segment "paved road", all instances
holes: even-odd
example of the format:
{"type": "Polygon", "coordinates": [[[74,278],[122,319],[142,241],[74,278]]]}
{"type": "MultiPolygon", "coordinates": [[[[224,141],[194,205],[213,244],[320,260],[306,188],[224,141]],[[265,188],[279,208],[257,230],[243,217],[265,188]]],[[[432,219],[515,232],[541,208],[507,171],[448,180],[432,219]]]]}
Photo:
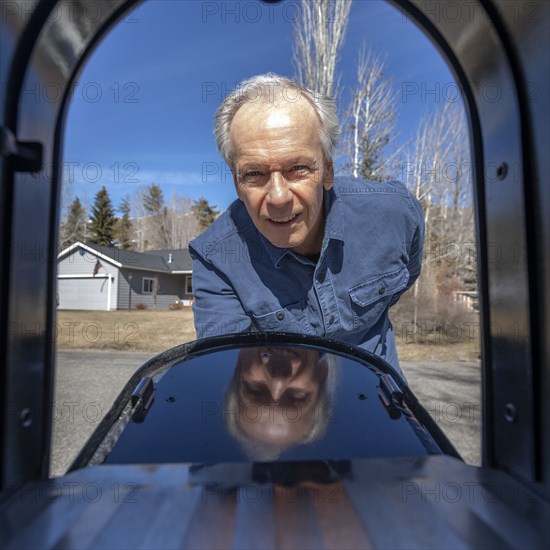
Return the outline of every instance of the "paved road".
{"type": "MultiPolygon", "coordinates": [[[[127,381],[136,370],[154,354],[107,351],[89,351],[68,350],[57,352],[53,442],[51,475],[63,474],[112,404],[127,381]]],[[[403,362],[402,367],[415,394],[443,429],[467,462],[474,464],[480,464],[480,366],[476,363],[433,363],[403,362]]]]}
{"type": "Polygon", "coordinates": [[[481,465],[481,363],[451,362],[401,362],[402,368],[415,395],[443,430],[466,462],[477,465],[481,465]]]}
{"type": "Polygon", "coordinates": [[[63,474],[110,407],[132,374],[145,362],[155,354],[133,353],[114,351],[97,351],[57,350],[57,358],[54,403],[54,416],[52,458],[50,471],[53,476],[63,474]]]}

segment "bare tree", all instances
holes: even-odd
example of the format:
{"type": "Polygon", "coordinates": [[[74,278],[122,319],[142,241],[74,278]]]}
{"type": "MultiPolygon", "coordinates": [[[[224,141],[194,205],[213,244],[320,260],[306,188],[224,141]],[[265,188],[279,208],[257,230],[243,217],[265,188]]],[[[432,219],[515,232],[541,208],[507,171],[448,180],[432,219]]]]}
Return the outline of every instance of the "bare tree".
{"type": "Polygon", "coordinates": [[[350,173],[356,178],[360,176],[368,180],[383,181],[396,178],[398,159],[404,146],[394,148],[393,152],[388,153],[388,146],[392,147],[393,141],[397,136],[396,126],[397,116],[396,104],[397,92],[393,87],[392,80],[384,75],[385,63],[381,56],[363,46],[359,53],[357,68],[357,82],[345,115],[344,129],[340,147],[343,153],[349,160],[340,168],[345,172],[350,173]]]}
{"type": "Polygon", "coordinates": [[[148,248],[148,235],[147,214],[144,207],[144,197],[146,193],[146,186],[140,186],[134,193],[131,198],[131,211],[132,241],[134,242],[136,251],[142,252],[148,248]]]}
{"type": "Polygon", "coordinates": [[[424,117],[418,128],[414,149],[409,154],[403,170],[406,182],[423,206],[426,231],[424,268],[422,277],[418,279],[413,290],[414,300],[414,323],[417,323],[420,296],[428,297],[435,315],[442,312],[442,308],[447,307],[449,298],[454,291],[475,290],[476,271],[475,266],[475,244],[470,153],[464,112],[461,105],[454,103],[445,103],[442,107],[424,117]]]}
{"type": "Polygon", "coordinates": [[[342,0],[338,1],[330,0],[300,0],[300,16],[297,20],[294,27],[294,45],[293,58],[297,73],[297,78],[300,83],[317,92],[328,94],[335,93],[336,67],[339,53],[345,38],[352,0],[342,0]]]}
{"type": "Polygon", "coordinates": [[[169,248],[178,249],[186,248],[189,241],[200,233],[198,223],[192,212],[192,202],[189,198],[177,195],[174,191],[168,205],[163,205],[161,223],[159,223],[159,216],[151,214],[144,206],[144,199],[147,195],[148,187],[142,187],[135,192],[132,201],[132,232],[136,250],[141,252],[151,249],[165,249],[169,248]]]}
{"type": "MultiPolygon", "coordinates": [[[[441,218],[446,222],[450,211],[455,217],[458,207],[471,208],[472,191],[471,186],[468,137],[466,131],[464,114],[461,106],[454,103],[445,103],[441,108],[424,117],[419,125],[413,151],[404,167],[405,179],[407,184],[424,206],[426,229],[427,227],[426,241],[434,235],[441,237],[441,227],[449,227],[449,223],[441,224],[441,218]],[[438,208],[435,222],[431,217],[436,206],[438,208]]],[[[452,227],[451,232],[456,235],[457,227],[452,227]]]]}
{"type": "Polygon", "coordinates": [[[193,203],[189,198],[180,196],[173,192],[167,212],[168,248],[180,249],[187,248],[189,241],[198,235],[201,231],[199,224],[192,210],[193,203]]]}

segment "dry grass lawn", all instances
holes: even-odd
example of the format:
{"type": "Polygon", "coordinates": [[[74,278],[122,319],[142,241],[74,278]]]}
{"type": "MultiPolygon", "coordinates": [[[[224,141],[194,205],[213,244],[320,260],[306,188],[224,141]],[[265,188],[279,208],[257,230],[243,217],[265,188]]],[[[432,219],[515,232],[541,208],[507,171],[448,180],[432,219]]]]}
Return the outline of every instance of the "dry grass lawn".
{"type": "MultiPolygon", "coordinates": [[[[59,349],[107,349],[142,352],[160,352],[175,346],[196,339],[191,308],[175,311],[153,311],[149,310],[119,311],[58,311],[57,322],[57,335],[56,342],[59,349]]],[[[465,361],[474,362],[479,360],[479,342],[445,343],[425,343],[419,344],[402,342],[397,338],[398,353],[401,361],[465,361]]]]}
{"type": "Polygon", "coordinates": [[[144,310],[122,311],[58,311],[56,324],[57,332],[56,342],[59,349],[107,349],[142,352],[160,352],[175,346],[195,339],[195,333],[191,308],[186,308],[181,310],[171,311],[152,311],[144,310]]]}
{"type": "Polygon", "coordinates": [[[397,344],[398,354],[400,361],[434,361],[453,362],[457,361],[474,362],[480,361],[480,346],[478,342],[439,343],[441,344],[429,343],[401,343],[397,339],[397,344]]]}

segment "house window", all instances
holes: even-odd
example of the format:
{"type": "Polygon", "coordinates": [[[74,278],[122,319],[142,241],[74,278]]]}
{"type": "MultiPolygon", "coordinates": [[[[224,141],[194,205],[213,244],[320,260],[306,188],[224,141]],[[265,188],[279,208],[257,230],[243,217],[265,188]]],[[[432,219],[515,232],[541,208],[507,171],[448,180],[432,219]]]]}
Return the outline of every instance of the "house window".
{"type": "Polygon", "coordinates": [[[142,293],[145,294],[150,294],[153,292],[154,284],[154,279],[145,277],[143,278],[142,287],[142,293]]]}
{"type": "Polygon", "coordinates": [[[192,294],[192,277],[190,276],[186,276],[186,283],[185,290],[186,294],[192,294]]]}

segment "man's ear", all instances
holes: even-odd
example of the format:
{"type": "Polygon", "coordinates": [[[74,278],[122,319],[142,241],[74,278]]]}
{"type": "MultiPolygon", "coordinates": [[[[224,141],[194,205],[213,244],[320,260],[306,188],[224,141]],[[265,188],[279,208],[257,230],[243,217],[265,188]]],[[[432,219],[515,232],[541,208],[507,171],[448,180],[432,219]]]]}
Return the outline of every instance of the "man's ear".
{"type": "Polygon", "coordinates": [[[325,168],[325,172],[323,185],[324,189],[328,191],[328,190],[332,188],[333,184],[334,176],[334,165],[333,161],[331,161],[326,163],[325,168]]]}

